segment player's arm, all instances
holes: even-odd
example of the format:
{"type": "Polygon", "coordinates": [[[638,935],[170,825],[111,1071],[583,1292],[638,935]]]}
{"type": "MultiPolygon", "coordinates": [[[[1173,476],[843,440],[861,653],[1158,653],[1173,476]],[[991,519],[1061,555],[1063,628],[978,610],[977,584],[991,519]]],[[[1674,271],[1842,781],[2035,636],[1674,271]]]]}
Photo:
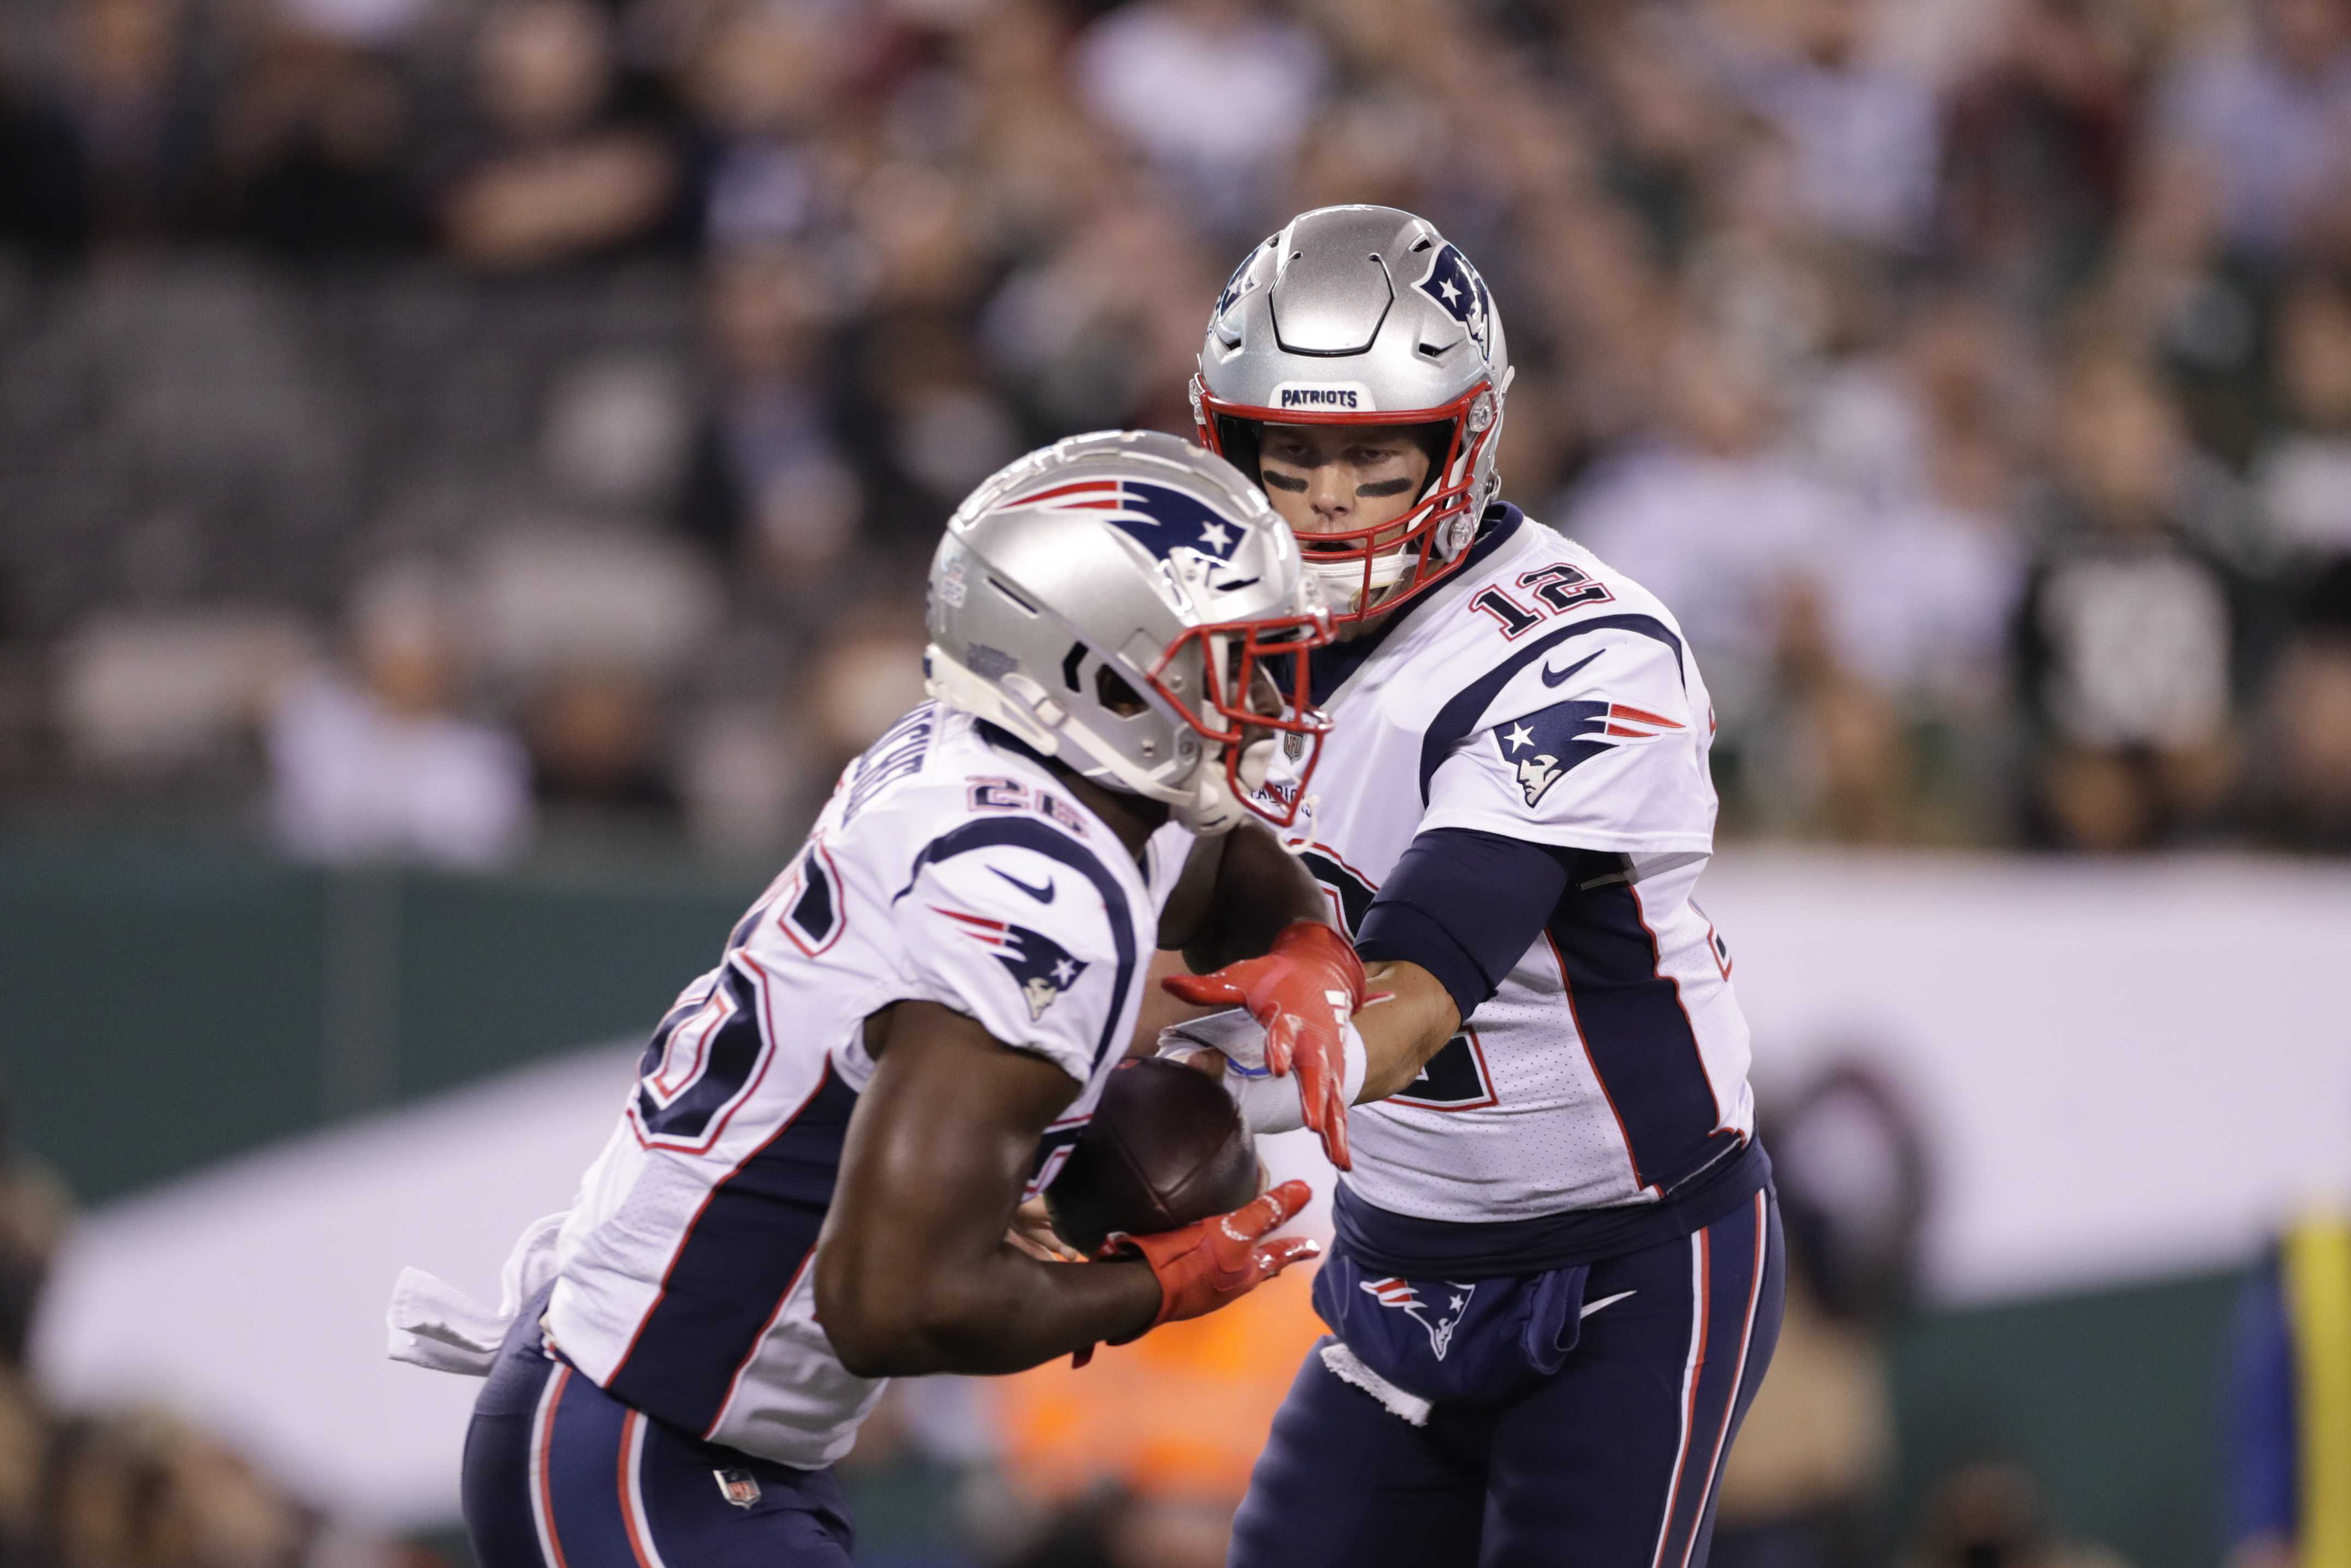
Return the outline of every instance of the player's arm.
{"type": "Polygon", "coordinates": [[[1305,1240],[1260,1241],[1303,1201],[1292,1183],[1231,1216],[1233,1236],[1216,1219],[1148,1240],[1143,1258],[1082,1264],[1049,1264],[1025,1254],[1005,1239],[1041,1133],[1074,1098],[1079,1085],[1050,1060],[998,1043],[977,1021],[934,1002],[904,1001],[879,1016],[868,1040],[878,1064],[851,1121],[834,1197],[818,1245],[815,1287],[818,1317],[844,1367],[862,1376],[1012,1373],[1105,1341],[1130,1340],[1159,1322],[1211,1311],[1313,1249],[1305,1240]]]}
{"type": "Polygon", "coordinates": [[[1229,833],[1197,839],[1161,915],[1158,936],[1160,950],[1152,962],[1149,986],[1141,1000],[1131,1055],[1151,1055],[1163,1030],[1210,1013],[1223,1004],[1196,1004],[1180,999],[1158,983],[1174,976],[1207,971],[1269,951],[1282,927],[1301,919],[1329,923],[1329,903],[1298,858],[1282,850],[1274,834],[1256,823],[1248,823],[1229,833]]]}
{"type": "Polygon", "coordinates": [[[1392,991],[1396,1000],[1371,1005],[1355,1015],[1369,1062],[1361,1103],[1402,1091],[1501,983],[1514,965],[1538,940],[1568,889],[1579,852],[1473,830],[1425,828],[1407,849],[1364,918],[1359,942],[1375,990],[1392,991]]]}
{"type": "Polygon", "coordinates": [[[1195,1006],[1245,1008],[1264,1030],[1264,1064],[1278,1078],[1294,1073],[1302,1123],[1317,1132],[1331,1160],[1341,1169],[1350,1168],[1344,1113],[1358,1082],[1361,1045],[1351,1040],[1345,1020],[1366,997],[1364,969],[1348,940],[1330,921],[1328,902],[1303,866],[1263,827],[1249,823],[1218,839],[1207,840],[1185,870],[1187,882],[1198,873],[1207,889],[1186,901],[1181,882],[1169,907],[1178,919],[1162,923],[1162,943],[1181,945],[1196,974],[1163,977],[1163,989],[1195,1006]]]}
{"type": "MultiPolygon", "coordinates": [[[[1383,1100],[1406,1087],[1539,938],[1580,870],[1593,870],[1588,852],[1462,828],[1426,829],[1414,840],[1367,912],[1356,943],[1374,999],[1353,1016],[1365,1061],[1352,1104],[1383,1100]]],[[[1209,1019],[1178,1027],[1176,1036],[1210,1046],[1239,1066],[1228,1083],[1254,1129],[1270,1133],[1292,1126],[1271,1084],[1248,1081],[1252,1063],[1234,1047],[1228,1022],[1209,1019]]],[[[1204,1070],[1226,1071],[1222,1061],[1201,1058],[1204,1070]]]]}
{"type": "Polygon", "coordinates": [[[1301,861],[1284,850],[1272,831],[1252,821],[1224,834],[1197,840],[1161,918],[1159,938],[1162,949],[1180,949],[1193,972],[1204,974],[1237,961],[1266,954],[1285,927],[1301,920],[1330,925],[1330,904],[1301,861]]]}
{"type": "MultiPolygon", "coordinates": [[[[1460,1003],[1429,970],[1407,959],[1366,964],[1364,968],[1372,999],[1352,1020],[1364,1057],[1362,1077],[1349,1103],[1357,1105],[1382,1100],[1411,1084],[1426,1064],[1459,1030],[1460,1003]]],[[[1172,1020],[1152,1043],[1201,1071],[1221,1076],[1254,1132],[1268,1134],[1294,1130],[1302,1124],[1298,1101],[1281,1083],[1258,1076],[1260,1051],[1255,1040],[1242,1037],[1240,1021],[1229,1012],[1172,1020]]]]}
{"type": "Polygon", "coordinates": [[[1370,1062],[1362,1101],[1400,1091],[1494,992],[1569,901],[1635,876],[1634,860],[1690,859],[1709,850],[1713,802],[1706,785],[1702,719],[1689,699],[1679,644],[1660,624],[1656,637],[1630,632],[1598,632],[1567,654],[1523,669],[1482,727],[1465,736],[1430,780],[1423,826],[1374,899],[1356,936],[1374,989],[1395,991],[1397,1004],[1377,1003],[1356,1015],[1370,1062]]]}
{"type": "Polygon", "coordinates": [[[1417,1077],[1425,1065],[1458,1032],[1462,1017],[1457,998],[1430,971],[1409,959],[1366,964],[1367,984],[1377,999],[1360,1010],[1353,1019],[1364,1044],[1367,1069],[1354,1104],[1377,1102],[1403,1090],[1417,1077]]]}

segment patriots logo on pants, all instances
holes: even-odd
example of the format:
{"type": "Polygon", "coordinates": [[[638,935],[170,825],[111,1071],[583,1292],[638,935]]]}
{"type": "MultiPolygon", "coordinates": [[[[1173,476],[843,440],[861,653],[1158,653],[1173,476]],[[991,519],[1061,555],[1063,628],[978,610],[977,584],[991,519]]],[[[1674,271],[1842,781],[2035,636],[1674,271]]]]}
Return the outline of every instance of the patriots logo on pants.
{"type": "Polygon", "coordinates": [[[1649,739],[1685,727],[1677,722],[1628,705],[1600,701],[1569,700],[1527,716],[1493,730],[1502,758],[1512,766],[1528,807],[1534,807],[1564,773],[1614,746],[1649,739]]]}
{"type": "Polygon", "coordinates": [[[1436,1359],[1445,1360],[1454,1333],[1475,1294],[1477,1284],[1447,1281],[1451,1291],[1444,1310],[1432,1317],[1432,1308],[1420,1301],[1411,1282],[1396,1276],[1362,1282],[1359,1288],[1383,1306],[1402,1312],[1421,1324],[1428,1337],[1436,1359]]]}
{"type": "Polygon", "coordinates": [[[1089,967],[1049,937],[1029,928],[933,905],[935,911],[956,921],[970,938],[991,949],[1018,982],[1033,1020],[1039,1019],[1089,967]]]}
{"type": "Polygon", "coordinates": [[[1492,319],[1490,297],[1481,277],[1457,246],[1447,243],[1434,254],[1428,271],[1416,286],[1459,322],[1489,364],[1492,359],[1492,319]]]}

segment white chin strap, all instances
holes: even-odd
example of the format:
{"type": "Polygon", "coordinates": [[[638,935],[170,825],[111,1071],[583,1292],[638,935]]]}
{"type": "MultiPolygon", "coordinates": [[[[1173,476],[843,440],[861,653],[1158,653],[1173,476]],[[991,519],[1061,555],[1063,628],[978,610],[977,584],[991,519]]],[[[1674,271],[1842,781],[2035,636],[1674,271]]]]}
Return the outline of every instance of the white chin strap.
{"type": "Polygon", "coordinates": [[[1262,789],[1270,770],[1275,754],[1276,743],[1272,737],[1267,736],[1249,743],[1243,749],[1236,771],[1243,786],[1252,792],[1262,789]]]}
{"type": "MultiPolygon", "coordinates": [[[[1306,574],[1321,587],[1324,603],[1347,613],[1361,608],[1366,594],[1366,577],[1364,561],[1359,558],[1342,563],[1320,563],[1310,554],[1303,562],[1306,574]]],[[[1374,600],[1404,578],[1416,556],[1408,543],[1371,559],[1368,577],[1368,598],[1374,600]]]]}
{"type": "MultiPolygon", "coordinates": [[[[1234,794],[1226,774],[1221,748],[1215,748],[1196,769],[1190,799],[1174,804],[1171,814],[1179,824],[1201,836],[1217,836],[1233,831],[1254,813],[1234,794]]],[[[1270,737],[1251,742],[1244,748],[1236,770],[1243,788],[1253,792],[1262,788],[1270,772],[1275,751],[1275,741],[1270,737]]]]}

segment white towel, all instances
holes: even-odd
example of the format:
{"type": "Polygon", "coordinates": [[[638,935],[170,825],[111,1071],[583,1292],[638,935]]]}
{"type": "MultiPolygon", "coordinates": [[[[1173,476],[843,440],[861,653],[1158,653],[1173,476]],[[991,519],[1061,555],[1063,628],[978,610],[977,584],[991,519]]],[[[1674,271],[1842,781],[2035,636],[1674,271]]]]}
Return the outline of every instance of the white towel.
{"type": "Polygon", "coordinates": [[[1416,1427],[1424,1427],[1433,1410],[1433,1403],[1405,1392],[1368,1367],[1344,1343],[1334,1339],[1321,1348],[1321,1356],[1328,1369],[1343,1381],[1371,1395],[1390,1413],[1416,1427]]]}
{"type": "Polygon", "coordinates": [[[1246,1075],[1261,1075],[1265,1070],[1265,1030],[1246,1009],[1235,1008],[1211,1013],[1163,1030],[1157,1039],[1157,1055],[1181,1057],[1206,1047],[1218,1050],[1246,1075]]]}
{"type": "Polygon", "coordinates": [[[555,1276],[556,1242],[568,1214],[557,1213],[536,1220],[519,1238],[501,1270],[499,1307],[489,1310],[466,1292],[425,1271],[407,1267],[400,1272],[387,1312],[390,1358],[430,1369],[474,1376],[486,1376],[506,1335],[525,1304],[555,1276]]]}

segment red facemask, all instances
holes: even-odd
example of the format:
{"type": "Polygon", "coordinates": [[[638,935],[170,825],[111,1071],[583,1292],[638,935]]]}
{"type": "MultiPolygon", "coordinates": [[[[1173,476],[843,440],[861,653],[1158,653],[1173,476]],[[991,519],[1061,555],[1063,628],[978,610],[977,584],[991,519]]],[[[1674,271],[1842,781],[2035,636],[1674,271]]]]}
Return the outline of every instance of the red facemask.
{"type": "MultiPolygon", "coordinates": [[[[1466,555],[1466,537],[1441,554],[1436,547],[1450,529],[1474,528],[1472,486],[1480,455],[1498,432],[1494,408],[1490,381],[1482,381],[1445,406],[1417,411],[1324,411],[1282,410],[1229,402],[1214,397],[1196,373],[1191,387],[1198,441],[1209,450],[1236,462],[1253,455],[1228,451],[1223,426],[1228,420],[1253,424],[1345,425],[1439,424],[1450,430],[1441,461],[1432,467],[1433,483],[1405,517],[1362,529],[1296,535],[1317,568],[1359,563],[1362,579],[1350,606],[1332,611],[1333,623],[1345,624],[1387,612],[1434,586],[1458,566],[1466,555]],[[1384,590],[1374,581],[1379,561],[1401,550],[1414,558],[1400,578],[1384,590]]],[[[1240,461],[1245,472],[1254,467],[1253,462],[1240,461]]]]}
{"type": "Polygon", "coordinates": [[[1273,826],[1283,827],[1293,821],[1332,721],[1311,703],[1310,653],[1332,642],[1334,625],[1327,611],[1309,614],[1188,628],[1173,641],[1149,673],[1151,686],[1205,739],[1222,746],[1226,780],[1237,801],[1273,826]],[[1300,737],[1303,749],[1295,786],[1285,800],[1267,801],[1261,775],[1253,784],[1241,773],[1248,745],[1277,737],[1300,737]],[[1201,653],[1196,668],[1205,674],[1206,692],[1186,690],[1199,680],[1181,654],[1196,641],[1201,653]]]}

